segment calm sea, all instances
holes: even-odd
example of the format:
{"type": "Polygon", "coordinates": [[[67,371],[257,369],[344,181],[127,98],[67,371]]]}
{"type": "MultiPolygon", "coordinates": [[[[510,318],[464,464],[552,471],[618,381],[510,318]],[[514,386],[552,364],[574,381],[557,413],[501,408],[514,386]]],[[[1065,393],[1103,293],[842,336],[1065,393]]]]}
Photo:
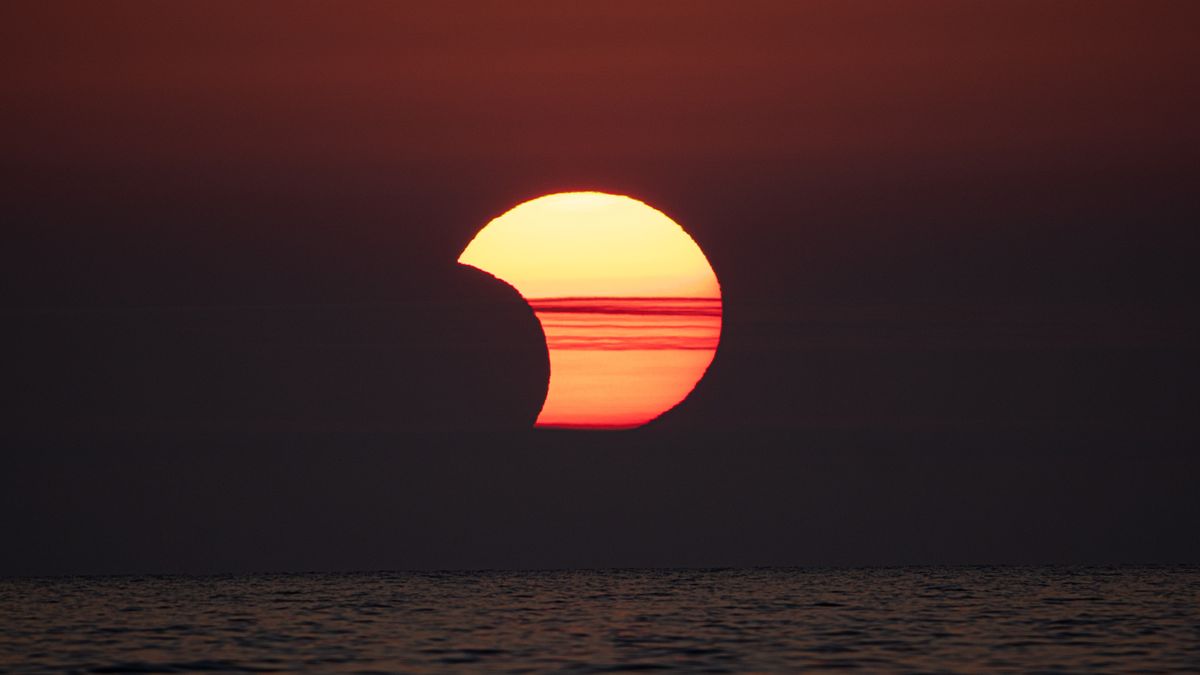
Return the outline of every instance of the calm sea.
{"type": "Polygon", "coordinates": [[[1103,671],[1176,672],[1200,670],[1200,568],[921,568],[830,570],[767,569],[408,573],[183,577],[115,577],[0,580],[0,672],[74,671],[99,673],[220,671],[433,672],[482,670],[588,672],[651,670],[725,672],[855,668],[867,671],[1103,671]]]}

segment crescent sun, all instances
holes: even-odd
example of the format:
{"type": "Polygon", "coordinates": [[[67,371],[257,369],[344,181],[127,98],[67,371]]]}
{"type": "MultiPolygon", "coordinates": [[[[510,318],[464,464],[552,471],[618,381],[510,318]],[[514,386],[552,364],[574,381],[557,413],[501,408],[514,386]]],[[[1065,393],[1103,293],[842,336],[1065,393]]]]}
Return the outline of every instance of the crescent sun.
{"type": "Polygon", "coordinates": [[[721,336],[721,290],[714,271],[698,245],[676,222],[655,208],[630,197],[598,192],[572,192],[547,195],[522,203],[486,224],[457,259],[512,284],[532,307],[545,332],[550,358],[550,381],[545,401],[536,421],[537,427],[630,428],[646,424],[682,401],[693,390],[713,360],[721,336]]]}

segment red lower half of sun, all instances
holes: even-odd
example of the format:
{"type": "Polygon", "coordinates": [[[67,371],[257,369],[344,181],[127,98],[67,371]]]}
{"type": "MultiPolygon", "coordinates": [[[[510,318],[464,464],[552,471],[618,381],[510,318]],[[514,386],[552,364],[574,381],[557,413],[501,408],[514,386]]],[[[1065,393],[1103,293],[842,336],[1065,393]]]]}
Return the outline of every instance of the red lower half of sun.
{"type": "Polygon", "coordinates": [[[707,370],[716,349],[721,329],[720,299],[687,298],[661,299],[625,298],[580,298],[530,301],[545,331],[551,364],[551,378],[547,398],[536,424],[540,427],[595,428],[631,428],[645,424],[684,399],[707,370]]]}

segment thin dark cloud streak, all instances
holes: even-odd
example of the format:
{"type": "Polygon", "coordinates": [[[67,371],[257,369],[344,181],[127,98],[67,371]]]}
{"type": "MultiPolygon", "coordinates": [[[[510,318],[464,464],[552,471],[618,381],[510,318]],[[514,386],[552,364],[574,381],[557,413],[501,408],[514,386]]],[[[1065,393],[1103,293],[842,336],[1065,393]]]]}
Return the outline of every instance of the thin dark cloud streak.
{"type": "Polygon", "coordinates": [[[586,298],[541,298],[527,300],[536,312],[551,314],[597,314],[616,315],[685,316],[720,317],[722,312],[721,300],[712,298],[653,298],[649,297],[621,298],[588,297],[586,298]]]}

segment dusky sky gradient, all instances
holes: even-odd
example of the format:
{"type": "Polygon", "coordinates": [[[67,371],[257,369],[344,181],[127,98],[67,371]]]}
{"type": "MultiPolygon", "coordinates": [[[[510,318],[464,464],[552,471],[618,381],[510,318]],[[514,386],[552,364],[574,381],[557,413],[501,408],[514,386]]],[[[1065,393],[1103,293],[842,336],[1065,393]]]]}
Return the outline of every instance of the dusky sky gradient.
{"type": "Polygon", "coordinates": [[[0,573],[627,565],[884,564],[907,562],[1198,562],[1200,503],[1187,479],[1197,474],[1197,177],[1200,173],[1200,54],[1193,35],[1200,13],[1193,2],[605,3],[583,8],[544,1],[415,8],[392,3],[23,3],[0,7],[0,220],[0,309],[6,316],[6,369],[0,573]],[[545,351],[528,340],[531,317],[505,286],[452,269],[454,260],[483,224],[530,197],[576,189],[633,195],[684,223],[721,280],[722,340],[710,370],[689,399],[642,432],[445,432],[449,428],[495,429],[526,418],[545,378],[545,351]],[[500,359],[479,352],[490,324],[504,325],[500,359]]]}

